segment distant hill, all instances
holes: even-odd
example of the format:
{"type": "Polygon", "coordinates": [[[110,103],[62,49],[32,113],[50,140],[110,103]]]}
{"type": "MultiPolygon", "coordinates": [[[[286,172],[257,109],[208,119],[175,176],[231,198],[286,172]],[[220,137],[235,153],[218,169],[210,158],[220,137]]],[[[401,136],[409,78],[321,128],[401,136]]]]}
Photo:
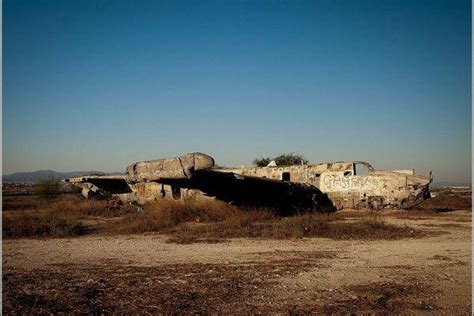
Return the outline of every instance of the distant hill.
{"type": "Polygon", "coordinates": [[[40,179],[49,177],[53,176],[62,180],[67,178],[93,174],[107,175],[114,174],[119,174],[117,173],[109,173],[98,171],[81,171],[63,172],[59,172],[51,170],[37,170],[39,171],[27,172],[19,172],[7,175],[3,175],[2,179],[3,183],[7,182],[14,183],[36,183],[40,179]]]}
{"type": "Polygon", "coordinates": [[[473,185],[470,183],[461,182],[445,181],[433,181],[433,184],[432,182],[431,187],[436,188],[444,187],[459,186],[471,187],[473,185]]]}

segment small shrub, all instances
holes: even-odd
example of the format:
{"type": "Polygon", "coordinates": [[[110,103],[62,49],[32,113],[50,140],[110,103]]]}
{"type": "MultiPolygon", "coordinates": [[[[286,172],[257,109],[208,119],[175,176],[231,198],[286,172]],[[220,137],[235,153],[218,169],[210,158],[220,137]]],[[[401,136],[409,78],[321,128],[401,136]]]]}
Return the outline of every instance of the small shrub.
{"type": "Polygon", "coordinates": [[[3,196],[2,203],[3,211],[35,210],[43,208],[45,203],[44,199],[39,199],[38,196],[30,195],[21,195],[19,196],[3,196]]]}
{"type": "Polygon", "coordinates": [[[441,210],[445,209],[450,210],[472,210],[472,202],[471,197],[462,196],[456,195],[438,195],[438,196],[428,199],[424,201],[420,204],[414,207],[415,209],[430,210],[441,210]]]}
{"type": "Polygon", "coordinates": [[[10,216],[3,216],[3,238],[36,237],[58,237],[77,236],[84,235],[87,230],[85,226],[78,222],[54,213],[41,211],[33,212],[26,212],[16,213],[10,216]]]}
{"type": "Polygon", "coordinates": [[[90,232],[81,220],[99,217],[108,217],[121,216],[117,221],[106,221],[106,225],[101,227],[101,231],[111,234],[119,234],[154,232],[172,235],[173,242],[201,242],[223,240],[227,238],[263,238],[282,239],[314,237],[361,240],[394,239],[421,236],[420,232],[406,226],[388,225],[379,215],[355,213],[351,216],[342,214],[302,214],[289,217],[275,216],[270,210],[262,208],[239,208],[220,201],[205,199],[178,201],[166,199],[144,205],[143,212],[138,213],[134,207],[127,204],[123,205],[119,213],[108,209],[106,201],[87,200],[74,196],[62,197],[44,205],[45,209],[40,211],[3,212],[3,236],[7,238],[30,237],[56,237],[77,236],[90,232]]]}
{"type": "Polygon", "coordinates": [[[49,201],[54,199],[57,198],[60,192],[60,179],[53,176],[48,176],[50,177],[43,178],[38,180],[37,186],[37,190],[38,194],[42,199],[47,200],[49,201]]]}
{"type": "Polygon", "coordinates": [[[200,200],[200,199],[184,201],[177,201],[165,199],[150,203],[144,205],[142,213],[132,212],[126,215],[116,226],[111,229],[112,232],[125,233],[159,232],[176,228],[177,225],[188,222],[215,222],[222,221],[239,211],[239,209],[223,202],[212,200],[200,200]]]}
{"type": "Polygon", "coordinates": [[[301,155],[296,154],[292,153],[285,153],[278,156],[273,159],[277,165],[296,165],[307,164],[308,160],[306,159],[301,155]]]}
{"type": "Polygon", "coordinates": [[[339,221],[335,216],[324,214],[307,214],[284,218],[275,217],[266,211],[261,210],[251,213],[242,213],[234,217],[229,218],[223,222],[201,226],[180,228],[175,231],[174,236],[174,240],[182,239],[187,241],[198,240],[204,238],[208,239],[219,238],[237,238],[241,237],[252,238],[261,238],[284,239],[312,237],[319,237],[337,239],[371,240],[390,239],[397,239],[401,238],[423,236],[420,232],[414,230],[407,226],[399,226],[387,224],[380,218],[372,218],[353,221],[339,221]]]}
{"type": "MultiPolygon", "coordinates": [[[[69,197],[63,197],[56,200],[50,203],[47,207],[47,209],[59,214],[72,218],[82,218],[90,216],[99,216],[110,217],[118,215],[117,213],[107,208],[107,201],[103,200],[87,199],[77,196],[71,196],[69,197]]],[[[130,211],[128,205],[121,210],[123,212],[130,211]]]]}
{"type": "MultiPolygon", "coordinates": [[[[89,230],[80,220],[92,217],[110,217],[118,215],[117,213],[108,209],[106,201],[88,200],[75,196],[62,196],[51,201],[37,201],[36,207],[41,211],[29,211],[3,212],[3,237],[8,238],[33,237],[57,237],[78,236],[86,234],[89,230]]],[[[132,206],[126,205],[121,209],[120,213],[135,211],[132,206]]]]}
{"type": "Polygon", "coordinates": [[[258,167],[264,167],[268,165],[271,161],[272,160],[268,157],[263,157],[261,158],[257,158],[253,160],[253,164],[254,164],[258,167]]]}
{"type": "Polygon", "coordinates": [[[296,165],[307,164],[308,160],[304,158],[304,156],[298,154],[292,153],[284,153],[272,159],[268,157],[257,158],[253,160],[253,163],[258,167],[264,167],[268,165],[272,160],[279,166],[292,165],[296,165]]]}
{"type": "Polygon", "coordinates": [[[276,225],[272,232],[272,237],[277,238],[300,238],[314,236],[323,236],[328,233],[329,225],[329,217],[325,215],[315,214],[309,214],[305,215],[301,215],[281,221],[278,225],[276,225]]]}

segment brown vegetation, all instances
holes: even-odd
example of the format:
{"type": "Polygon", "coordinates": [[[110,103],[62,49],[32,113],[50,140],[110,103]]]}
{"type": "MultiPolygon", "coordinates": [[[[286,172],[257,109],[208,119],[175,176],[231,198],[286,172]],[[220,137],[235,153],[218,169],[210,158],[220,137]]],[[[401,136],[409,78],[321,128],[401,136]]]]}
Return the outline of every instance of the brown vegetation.
{"type": "Polygon", "coordinates": [[[341,221],[335,216],[323,214],[308,214],[285,218],[281,218],[277,217],[267,218],[265,213],[258,212],[243,214],[237,217],[233,217],[214,225],[193,226],[185,225],[178,226],[174,232],[172,241],[179,242],[193,242],[201,240],[200,239],[231,238],[241,237],[283,239],[294,238],[317,237],[336,239],[359,239],[366,240],[389,239],[395,239],[420,236],[423,234],[407,226],[399,226],[388,224],[381,218],[370,218],[357,221],[341,221]]]}
{"type": "Polygon", "coordinates": [[[451,194],[440,194],[423,202],[419,205],[415,207],[415,209],[441,211],[466,210],[472,210],[472,200],[470,196],[462,196],[451,194]]]}
{"type": "Polygon", "coordinates": [[[432,296],[433,291],[430,287],[415,280],[409,283],[387,282],[376,282],[345,287],[336,293],[328,288],[309,294],[309,300],[313,297],[330,297],[330,304],[319,299],[305,303],[292,297],[275,299],[275,293],[289,291],[278,284],[282,275],[293,278],[312,270],[320,268],[320,258],[283,259],[233,265],[192,263],[180,263],[150,267],[132,266],[119,266],[112,264],[100,264],[83,266],[75,265],[58,265],[53,272],[44,270],[7,272],[4,276],[4,294],[3,313],[36,314],[62,313],[69,314],[134,314],[138,311],[148,314],[308,314],[403,314],[409,311],[418,312],[426,312],[439,309],[432,296]]]}
{"type": "Polygon", "coordinates": [[[353,294],[340,300],[335,304],[331,306],[326,306],[325,314],[366,314],[379,314],[383,315],[398,314],[402,311],[416,311],[420,313],[438,310],[439,306],[436,305],[429,299],[436,291],[431,288],[427,288],[419,283],[403,284],[399,284],[391,282],[374,282],[369,284],[360,284],[348,287],[347,290],[353,294]],[[423,297],[420,301],[420,296],[423,297]]]}
{"type": "Polygon", "coordinates": [[[45,200],[49,200],[49,201],[57,198],[60,193],[61,187],[60,179],[53,176],[51,176],[39,180],[37,184],[37,192],[40,198],[44,199],[45,200]]]}
{"type": "MultiPolygon", "coordinates": [[[[139,311],[146,314],[250,314],[268,311],[267,307],[252,301],[261,296],[261,289],[276,282],[268,281],[277,276],[279,271],[283,271],[290,276],[309,269],[318,263],[305,260],[287,260],[281,262],[240,265],[240,266],[198,263],[163,265],[156,267],[118,267],[114,265],[64,266],[57,266],[55,272],[38,270],[33,272],[9,273],[4,274],[4,289],[3,313],[8,314],[15,312],[21,314],[47,314],[51,313],[78,314],[135,314],[139,311]]],[[[289,312],[292,306],[287,306],[289,312]]]]}
{"type": "Polygon", "coordinates": [[[31,211],[33,212],[27,212],[17,213],[10,216],[3,216],[3,237],[9,238],[28,237],[32,236],[43,237],[57,237],[76,236],[85,234],[87,230],[87,227],[78,222],[53,212],[31,211]]]}
{"type": "Polygon", "coordinates": [[[33,210],[42,209],[46,202],[39,200],[37,196],[31,195],[26,195],[24,196],[2,196],[2,206],[3,210],[12,211],[33,210]]]}
{"type": "MultiPolygon", "coordinates": [[[[108,208],[107,201],[87,200],[75,195],[63,195],[54,200],[45,200],[35,196],[6,197],[3,202],[3,237],[8,238],[31,237],[57,237],[76,236],[91,233],[122,234],[131,234],[151,232],[172,235],[170,241],[180,243],[221,241],[227,238],[263,238],[280,239],[314,237],[338,239],[362,239],[367,240],[404,238],[422,236],[421,232],[407,226],[399,226],[386,223],[380,213],[372,212],[362,212],[326,214],[303,214],[290,217],[281,217],[274,215],[269,209],[259,209],[239,208],[220,201],[204,199],[177,201],[165,199],[144,205],[142,211],[137,211],[136,207],[126,204],[119,211],[108,208]],[[90,219],[103,219],[105,225],[99,229],[90,226],[90,219]],[[107,219],[115,216],[113,222],[107,219]]],[[[416,210],[391,213],[396,217],[421,219],[436,216],[436,211],[448,209],[465,209],[471,207],[471,201],[466,196],[440,195],[423,203],[416,210]]]]}
{"type": "Polygon", "coordinates": [[[313,237],[321,237],[337,239],[392,239],[416,236],[420,234],[409,227],[403,227],[387,224],[380,215],[374,214],[357,221],[344,221],[342,217],[335,214],[303,214],[290,217],[283,217],[275,216],[270,210],[262,209],[237,208],[222,202],[204,200],[181,202],[166,200],[146,205],[143,213],[130,213],[124,216],[122,220],[109,230],[109,233],[132,233],[155,232],[171,234],[173,238],[169,241],[183,243],[230,238],[244,237],[249,238],[266,238],[279,239],[313,237]]]}
{"type": "Polygon", "coordinates": [[[143,208],[143,212],[132,212],[125,214],[120,222],[115,226],[111,228],[109,232],[118,233],[131,233],[158,232],[168,230],[174,228],[182,223],[191,222],[219,222],[243,212],[240,209],[223,202],[211,200],[211,201],[200,200],[196,201],[191,200],[185,201],[162,200],[147,204],[143,208]]]}
{"type": "MultiPolygon", "coordinates": [[[[81,220],[93,216],[109,217],[118,215],[117,213],[109,209],[106,201],[90,200],[86,200],[77,196],[63,196],[52,201],[48,201],[28,196],[26,197],[16,197],[16,203],[11,197],[10,202],[3,205],[3,237],[8,238],[31,237],[62,237],[83,235],[89,232],[90,228],[85,225],[81,220]],[[29,210],[17,211],[26,207],[29,205],[33,206],[29,210]],[[26,202],[22,203],[21,200],[26,198],[26,202]]],[[[131,211],[126,206],[122,212],[131,211]]]]}
{"type": "Polygon", "coordinates": [[[119,213],[109,209],[106,202],[61,197],[53,203],[36,205],[32,210],[4,211],[4,231],[16,226],[17,231],[8,233],[10,237],[59,236],[89,234],[109,234],[113,236],[46,240],[4,240],[3,314],[133,314],[137,312],[155,314],[358,314],[415,314],[436,313],[450,315],[468,314],[471,310],[470,299],[470,223],[456,223],[471,220],[471,212],[438,212],[428,209],[404,211],[383,211],[347,210],[330,214],[303,214],[290,217],[279,217],[264,209],[242,209],[216,201],[178,201],[166,200],[145,205],[141,213],[126,204],[119,213]],[[195,242],[212,243],[227,240],[229,244],[217,245],[204,244],[183,246],[165,242],[168,237],[170,242],[185,243],[195,242]],[[324,240],[281,240],[313,236],[332,238],[324,240]],[[429,237],[386,241],[382,240],[421,236],[427,232],[429,237]],[[113,234],[150,232],[154,234],[117,236],[113,234]],[[347,239],[377,240],[377,242],[346,242],[347,239]],[[266,240],[228,239],[234,237],[261,238],[266,240]],[[79,223],[86,231],[74,228],[79,223]],[[105,224],[98,228],[93,221],[105,224]],[[447,231],[434,237],[442,229],[447,231]]]}
{"type": "Polygon", "coordinates": [[[249,209],[239,208],[219,201],[202,199],[181,201],[163,200],[145,205],[141,212],[126,203],[119,211],[108,209],[106,201],[86,200],[76,196],[60,197],[48,203],[39,200],[35,210],[26,210],[17,212],[3,212],[3,237],[8,238],[31,237],[56,237],[75,236],[93,233],[118,234],[131,234],[151,232],[172,235],[170,241],[179,243],[220,241],[237,237],[282,239],[312,237],[320,237],[336,239],[393,239],[420,236],[420,232],[409,227],[387,224],[380,215],[371,212],[363,217],[347,219],[338,214],[303,214],[290,217],[281,217],[274,215],[269,209],[249,209]],[[90,226],[91,219],[101,219],[106,224],[99,228],[90,226]],[[107,220],[114,216],[116,220],[107,220]]]}

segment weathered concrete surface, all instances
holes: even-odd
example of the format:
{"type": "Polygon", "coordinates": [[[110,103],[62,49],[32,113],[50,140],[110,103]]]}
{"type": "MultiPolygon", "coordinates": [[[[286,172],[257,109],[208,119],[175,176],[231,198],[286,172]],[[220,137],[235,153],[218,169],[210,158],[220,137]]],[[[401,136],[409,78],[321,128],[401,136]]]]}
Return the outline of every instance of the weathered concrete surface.
{"type": "Polygon", "coordinates": [[[234,169],[234,173],[278,180],[307,183],[315,186],[328,195],[335,205],[339,208],[360,208],[364,207],[379,208],[384,206],[399,207],[407,207],[422,200],[429,193],[428,186],[432,178],[415,175],[413,170],[394,170],[388,171],[376,170],[367,162],[338,162],[336,163],[326,163],[303,165],[246,168],[234,169]],[[366,175],[358,175],[356,166],[368,168],[366,175]]]}
{"type": "Polygon", "coordinates": [[[157,181],[158,182],[162,179],[189,179],[194,171],[199,170],[212,168],[215,164],[214,160],[211,156],[201,153],[189,153],[176,158],[172,158],[138,162],[127,167],[126,172],[127,181],[132,183],[157,181]]]}
{"type": "MultiPolygon", "coordinates": [[[[128,186],[128,190],[112,193],[113,189],[110,185],[110,176],[89,176],[85,177],[70,178],[65,180],[81,188],[82,188],[82,195],[86,198],[108,198],[115,196],[124,202],[136,202],[140,204],[166,198],[172,198],[173,194],[171,186],[162,184],[157,182],[148,182],[126,183],[124,175],[123,178],[124,183],[128,186]],[[102,182],[106,181],[106,185],[102,182]]],[[[181,189],[181,195],[185,198],[205,197],[201,191],[190,189],[181,189]]]]}

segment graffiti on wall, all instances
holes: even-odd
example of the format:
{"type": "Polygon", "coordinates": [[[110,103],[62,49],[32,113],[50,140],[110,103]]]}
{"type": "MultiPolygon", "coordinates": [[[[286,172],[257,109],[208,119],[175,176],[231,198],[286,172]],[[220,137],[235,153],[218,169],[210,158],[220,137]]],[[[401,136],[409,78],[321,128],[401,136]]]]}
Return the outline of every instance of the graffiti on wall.
{"type": "Polygon", "coordinates": [[[322,176],[322,182],[327,189],[332,190],[336,189],[355,190],[375,188],[375,187],[382,188],[386,186],[389,180],[384,178],[377,177],[363,176],[345,176],[337,174],[328,174],[322,176]]]}

